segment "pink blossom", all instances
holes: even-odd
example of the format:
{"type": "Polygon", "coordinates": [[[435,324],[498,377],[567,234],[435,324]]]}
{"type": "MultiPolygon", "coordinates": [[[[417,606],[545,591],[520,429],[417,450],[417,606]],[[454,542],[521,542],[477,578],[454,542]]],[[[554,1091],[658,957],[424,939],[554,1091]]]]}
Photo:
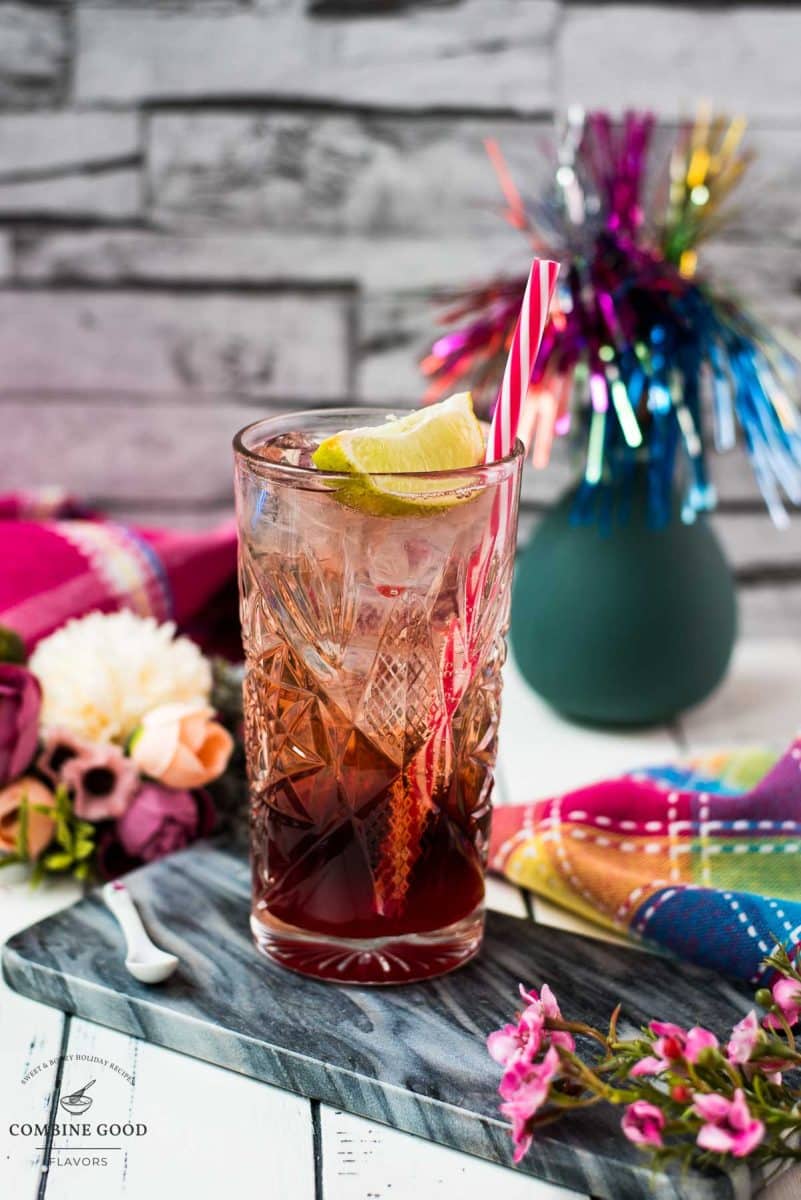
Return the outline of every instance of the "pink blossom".
{"type": "MultiPolygon", "coordinates": [[[[533,989],[527,992],[521,983],[519,990],[521,996],[527,1005],[526,1012],[539,1017],[544,1024],[549,1021],[562,1020],[561,1010],[554,994],[548,985],[544,984],[539,994],[533,989]]],[[[549,1030],[549,1037],[552,1044],[572,1052],[575,1048],[575,1040],[568,1031],[553,1031],[549,1030]]]]}
{"type": "Polygon", "coordinates": [[[665,1124],[665,1117],[662,1111],[656,1106],[644,1100],[638,1100],[629,1105],[624,1112],[621,1125],[624,1135],[632,1142],[637,1145],[656,1147],[663,1147],[661,1132],[665,1124]]]}
{"type": "Polygon", "coordinates": [[[659,1074],[668,1068],[670,1064],[667,1060],[650,1056],[646,1056],[634,1064],[629,1072],[630,1077],[637,1077],[647,1075],[654,1075],[659,1074]]]}
{"type": "Polygon", "coordinates": [[[634,1064],[629,1073],[633,1077],[661,1073],[675,1064],[686,1062],[694,1064],[705,1050],[718,1048],[719,1042],[713,1033],[700,1027],[694,1027],[688,1031],[672,1023],[652,1021],[649,1025],[650,1031],[658,1035],[654,1043],[654,1055],[645,1057],[634,1064]]]}
{"type": "Polygon", "coordinates": [[[506,1067],[515,1061],[531,1062],[536,1056],[542,1045],[544,1029],[544,1020],[532,1006],[523,1012],[517,1025],[507,1023],[499,1030],[492,1032],[487,1039],[487,1048],[492,1058],[501,1065],[506,1067]]]}
{"type": "MultiPolygon", "coordinates": [[[[801,983],[793,979],[781,978],[772,986],[772,994],[774,1003],[779,1009],[788,1025],[792,1026],[796,1024],[801,1014],[801,983]]],[[[770,1013],[763,1020],[764,1026],[770,1028],[782,1028],[778,1015],[770,1013]]]]}
{"type": "Polygon", "coordinates": [[[693,1106],[696,1113],[705,1122],[697,1134],[697,1144],[703,1149],[716,1153],[730,1153],[737,1158],[746,1157],[763,1141],[765,1130],[763,1123],[750,1114],[742,1089],[736,1089],[732,1100],[718,1094],[697,1095],[693,1106]]]}
{"type": "Polygon", "coordinates": [[[92,746],[68,731],[55,728],[49,731],[44,737],[42,749],[36,761],[37,768],[55,788],[63,782],[62,773],[64,766],[82,753],[91,752],[92,746]]]}
{"type": "Polygon", "coordinates": [[[657,1035],[654,1047],[657,1058],[664,1064],[661,1069],[665,1070],[671,1061],[677,1061],[682,1058],[687,1036],[687,1031],[673,1023],[653,1021],[648,1024],[651,1032],[657,1035]]]}
{"type": "Polygon", "coordinates": [[[660,1037],[675,1037],[682,1041],[687,1034],[685,1029],[673,1023],[653,1020],[649,1024],[649,1028],[651,1032],[660,1037]]]}
{"type": "Polygon", "coordinates": [[[87,745],[64,763],[61,769],[61,779],[74,793],[73,811],[81,819],[94,822],[121,817],[126,811],[139,784],[139,775],[136,767],[130,759],[124,756],[120,748],[111,743],[87,745]]]}
{"type": "Polygon", "coordinates": [[[687,1034],[683,1056],[686,1061],[692,1064],[696,1063],[703,1052],[709,1049],[715,1050],[719,1048],[718,1038],[711,1032],[700,1027],[692,1027],[687,1034]]]}
{"type": "Polygon", "coordinates": [[[501,1113],[512,1121],[512,1135],[515,1148],[514,1162],[518,1163],[529,1149],[532,1138],[529,1122],[547,1100],[553,1079],[558,1075],[560,1064],[558,1052],[551,1046],[540,1063],[514,1062],[505,1072],[499,1088],[500,1093],[505,1102],[500,1107],[501,1113]]]}
{"type": "Polygon", "coordinates": [[[512,1104],[504,1104],[500,1106],[502,1114],[508,1116],[512,1123],[512,1136],[514,1148],[513,1161],[516,1165],[524,1158],[530,1148],[534,1136],[528,1124],[528,1118],[517,1113],[512,1104]]]}
{"type": "Polygon", "coordinates": [[[731,1036],[726,1048],[727,1059],[734,1064],[745,1064],[750,1060],[762,1036],[757,1016],[753,1009],[742,1020],[733,1027],[731,1036]]]}

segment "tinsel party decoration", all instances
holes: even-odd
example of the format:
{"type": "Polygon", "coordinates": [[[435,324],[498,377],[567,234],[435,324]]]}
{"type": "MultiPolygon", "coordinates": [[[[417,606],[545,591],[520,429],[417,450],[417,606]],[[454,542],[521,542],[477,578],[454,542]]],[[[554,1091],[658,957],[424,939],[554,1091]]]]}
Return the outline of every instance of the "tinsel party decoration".
{"type": "MultiPolygon", "coordinates": [[[[630,111],[617,125],[607,113],[571,109],[560,132],[552,182],[536,201],[525,204],[494,141],[486,144],[504,196],[504,217],[529,240],[527,252],[562,262],[560,281],[524,406],[520,428],[536,467],[547,466],[555,437],[569,433],[582,448],[584,467],[576,518],[594,520],[603,493],[623,494],[638,462],[648,471],[649,518],[656,528],[670,519],[674,477],[682,478],[682,518],[689,523],[717,502],[706,465],[707,424],[718,452],[733,449],[739,430],[771,517],[779,527],[788,522],[784,500],[801,505],[801,417],[790,396],[798,384],[799,360],[786,341],[698,271],[698,246],[724,223],[727,200],[751,159],[741,148],[745,122],[711,117],[705,110],[679,131],[663,169],[655,172],[654,116],[630,111]]],[[[433,401],[458,388],[470,387],[478,404],[489,407],[498,389],[526,281],[523,275],[491,281],[455,297],[440,319],[450,330],[437,339],[420,366],[430,380],[425,399],[433,401]]]]}

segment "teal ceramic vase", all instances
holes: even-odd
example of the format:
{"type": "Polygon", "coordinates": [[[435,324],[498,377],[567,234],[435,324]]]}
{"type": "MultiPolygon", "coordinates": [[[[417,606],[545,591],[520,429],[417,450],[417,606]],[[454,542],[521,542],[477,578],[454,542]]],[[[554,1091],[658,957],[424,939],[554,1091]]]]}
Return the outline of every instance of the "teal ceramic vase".
{"type": "Polygon", "coordinates": [[[605,523],[576,524],[575,513],[576,488],[567,493],[546,513],[518,558],[512,599],[511,644],[515,658],[528,683],[554,708],[570,719],[593,724],[634,726],[664,722],[707,696],[724,677],[736,637],[737,613],[735,582],[715,533],[704,518],[684,525],[676,498],[671,521],[662,529],[653,528],[648,520],[646,471],[641,469],[626,493],[625,514],[605,523]]]}

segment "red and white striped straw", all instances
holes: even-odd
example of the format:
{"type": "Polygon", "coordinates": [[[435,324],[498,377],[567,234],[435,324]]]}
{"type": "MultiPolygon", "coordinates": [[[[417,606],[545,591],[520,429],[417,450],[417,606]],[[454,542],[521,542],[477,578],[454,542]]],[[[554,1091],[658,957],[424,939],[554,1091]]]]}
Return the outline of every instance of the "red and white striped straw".
{"type": "Polygon", "coordinates": [[[549,260],[535,258],[532,263],[522,302],[520,313],[507,360],[502,384],[493,415],[486,451],[486,462],[493,462],[503,458],[511,452],[517,435],[521,411],[540,346],[559,269],[559,264],[549,260]]]}

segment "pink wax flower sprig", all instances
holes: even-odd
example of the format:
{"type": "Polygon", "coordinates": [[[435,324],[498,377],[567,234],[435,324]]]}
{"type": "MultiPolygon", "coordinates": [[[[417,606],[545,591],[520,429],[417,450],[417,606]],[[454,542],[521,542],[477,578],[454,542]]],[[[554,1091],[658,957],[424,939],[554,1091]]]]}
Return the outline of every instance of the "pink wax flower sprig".
{"type": "Polygon", "coordinates": [[[763,963],[775,977],[771,987],[758,990],[755,1001],[766,1011],[761,1019],[753,1009],[722,1038],[699,1024],[690,1029],[655,1019],[633,1036],[624,1038],[617,1033],[621,1005],[613,1012],[606,1032],[563,1016],[557,999],[546,983],[539,991],[519,988],[524,1005],[515,1019],[487,1036],[490,1056],[504,1069],[499,1086],[501,1114],[510,1120],[515,1164],[525,1157],[541,1126],[558,1118],[567,1110],[605,1102],[622,1108],[621,1132],[633,1145],[650,1154],[655,1165],[709,1166],[746,1158],[765,1164],[785,1159],[801,1160],[801,1079],[801,1049],[792,1030],[801,1020],[801,971],[780,945],[763,963]]]}

